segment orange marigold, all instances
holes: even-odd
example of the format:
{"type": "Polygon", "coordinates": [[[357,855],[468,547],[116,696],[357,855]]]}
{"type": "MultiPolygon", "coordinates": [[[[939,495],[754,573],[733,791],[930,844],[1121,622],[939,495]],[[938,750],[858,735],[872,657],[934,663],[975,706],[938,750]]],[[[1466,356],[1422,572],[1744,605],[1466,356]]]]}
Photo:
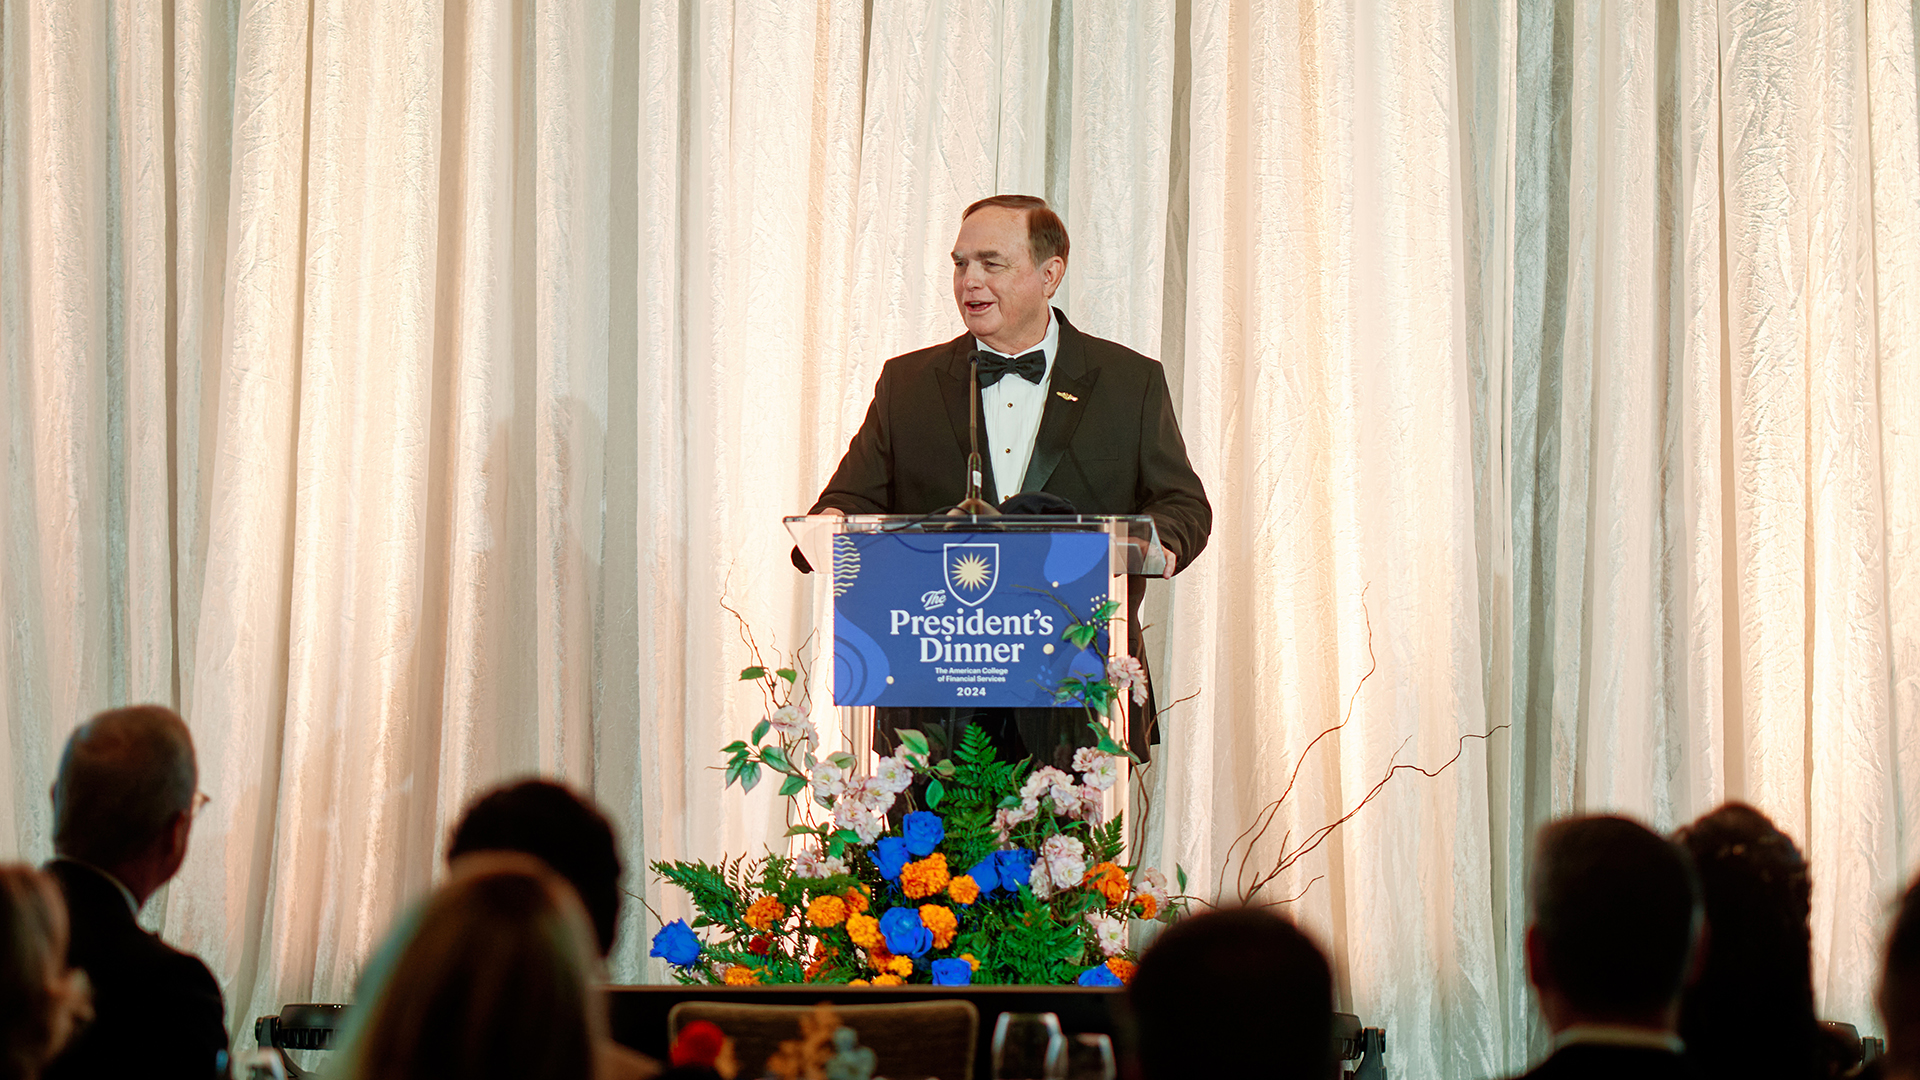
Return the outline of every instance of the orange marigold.
{"type": "Polygon", "coordinates": [[[863,887],[856,887],[845,893],[844,900],[850,913],[865,913],[870,905],[868,892],[863,887]]]}
{"type": "Polygon", "coordinates": [[[932,935],[934,948],[945,949],[952,945],[957,932],[957,918],[951,909],[938,904],[930,904],[919,907],[922,922],[932,935]]]}
{"type": "Polygon", "coordinates": [[[810,902],[807,913],[808,920],[812,925],[823,928],[836,926],[845,921],[849,913],[845,901],[837,896],[817,896],[810,902]]]}
{"type": "Polygon", "coordinates": [[[1093,865],[1086,873],[1084,881],[1092,885],[1106,900],[1109,907],[1118,906],[1123,902],[1129,890],[1129,883],[1124,871],[1110,860],[1093,865]]]}
{"type": "Polygon", "coordinates": [[[847,985],[870,985],[869,980],[862,978],[855,978],[848,981],[847,985]]]}
{"type": "Polygon", "coordinates": [[[759,985],[760,979],[758,971],[745,965],[733,965],[727,969],[725,976],[725,984],[733,986],[759,985]]]}
{"type": "Polygon", "coordinates": [[[913,961],[910,957],[894,955],[885,965],[888,971],[897,976],[904,978],[912,975],[914,966],[913,961]]]}
{"type": "Polygon", "coordinates": [[[905,981],[901,976],[890,974],[883,974],[875,977],[872,981],[871,985],[878,986],[886,986],[903,985],[905,981]]]}
{"type": "Polygon", "coordinates": [[[1135,896],[1134,907],[1140,919],[1152,919],[1156,916],[1158,909],[1158,902],[1152,894],[1140,893],[1135,896]]]}
{"type": "Polygon", "coordinates": [[[960,875],[951,879],[947,888],[948,895],[954,902],[964,905],[970,905],[978,900],[980,891],[977,883],[968,875],[960,875]]]}
{"type": "Polygon", "coordinates": [[[931,896],[946,889],[951,879],[944,854],[936,852],[917,862],[907,864],[901,872],[901,889],[908,897],[917,899],[931,896]]]}
{"type": "Polygon", "coordinates": [[[1111,972],[1124,983],[1129,983],[1135,972],[1136,966],[1133,962],[1117,957],[1106,960],[1106,965],[1111,972]]]}
{"type": "Polygon", "coordinates": [[[878,919],[864,914],[853,914],[846,919],[846,929],[854,943],[870,950],[882,944],[884,939],[879,929],[878,919]]]}
{"type": "Polygon", "coordinates": [[[774,896],[764,896],[753,902],[747,912],[744,920],[755,929],[766,930],[785,917],[787,908],[774,896]]]}
{"type": "Polygon", "coordinates": [[[966,960],[976,973],[980,967],[980,963],[976,957],[970,953],[962,953],[960,958],[966,960]]]}

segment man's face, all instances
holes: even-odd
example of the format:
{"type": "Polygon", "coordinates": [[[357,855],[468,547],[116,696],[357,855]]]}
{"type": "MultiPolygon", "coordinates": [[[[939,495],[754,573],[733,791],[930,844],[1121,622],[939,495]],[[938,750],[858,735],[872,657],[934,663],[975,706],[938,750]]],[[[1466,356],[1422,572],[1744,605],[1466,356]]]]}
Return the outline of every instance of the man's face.
{"type": "Polygon", "coordinates": [[[1050,300],[1064,273],[1065,260],[1055,256],[1035,266],[1028,239],[1027,211],[989,205],[964,219],[953,251],[955,299],[968,330],[987,347],[1011,355],[1036,347],[1047,333],[1050,300]]]}

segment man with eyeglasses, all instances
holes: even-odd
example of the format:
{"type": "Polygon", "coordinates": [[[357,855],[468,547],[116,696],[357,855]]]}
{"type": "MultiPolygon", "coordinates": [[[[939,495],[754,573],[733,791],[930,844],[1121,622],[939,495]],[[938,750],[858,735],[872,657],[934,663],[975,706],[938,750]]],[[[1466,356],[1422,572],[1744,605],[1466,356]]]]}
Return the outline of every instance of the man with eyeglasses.
{"type": "Polygon", "coordinates": [[[201,1080],[214,1076],[228,1045],[221,989],[206,965],[195,956],[172,948],[136,922],[141,905],[180,870],[194,816],[208,799],[197,791],[197,766],[189,730],[178,714],[162,705],[141,705],[102,712],[77,728],[66,744],[53,790],[55,858],[46,866],[63,890],[71,921],[69,963],[85,971],[94,989],[95,1019],[43,1073],[47,1080],[123,1076],[201,1080]]]}

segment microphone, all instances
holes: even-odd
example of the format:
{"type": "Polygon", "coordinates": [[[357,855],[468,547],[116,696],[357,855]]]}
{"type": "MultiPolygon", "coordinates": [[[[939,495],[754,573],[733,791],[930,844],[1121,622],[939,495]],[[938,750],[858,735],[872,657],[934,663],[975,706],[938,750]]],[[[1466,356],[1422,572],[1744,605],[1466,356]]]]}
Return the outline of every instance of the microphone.
{"type": "Polygon", "coordinates": [[[1001,511],[981,498],[982,476],[982,465],[979,449],[979,404],[980,400],[979,367],[981,351],[976,349],[970,356],[969,411],[970,450],[967,467],[966,497],[949,512],[949,516],[998,516],[1001,511]]]}

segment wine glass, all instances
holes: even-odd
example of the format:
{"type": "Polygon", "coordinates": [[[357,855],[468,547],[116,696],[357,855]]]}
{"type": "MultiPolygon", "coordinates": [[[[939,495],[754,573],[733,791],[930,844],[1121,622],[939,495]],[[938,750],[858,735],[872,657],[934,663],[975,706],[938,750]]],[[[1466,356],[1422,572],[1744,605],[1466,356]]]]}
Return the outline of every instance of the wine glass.
{"type": "Polygon", "coordinates": [[[1068,1040],[1067,1051],[1066,1080],[1115,1080],[1117,1073],[1115,1059],[1111,1041],[1107,1035],[1095,1033],[1077,1033],[1068,1040]]]}
{"type": "Polygon", "coordinates": [[[992,1044],[992,1074],[995,1080],[1066,1080],[1067,1043],[1061,1031],[1057,1015],[1051,1012],[1035,1013],[1002,1012],[997,1019],[992,1044]]]}

